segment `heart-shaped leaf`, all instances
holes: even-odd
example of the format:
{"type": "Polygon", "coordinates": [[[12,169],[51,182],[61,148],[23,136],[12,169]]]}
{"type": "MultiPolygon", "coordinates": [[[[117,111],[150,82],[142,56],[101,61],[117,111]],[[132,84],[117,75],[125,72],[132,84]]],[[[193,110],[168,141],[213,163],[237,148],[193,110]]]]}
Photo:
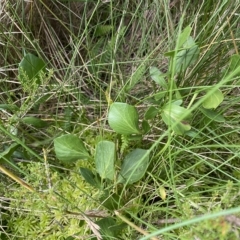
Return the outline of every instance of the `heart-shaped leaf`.
{"type": "Polygon", "coordinates": [[[169,88],[168,87],[168,86],[164,78],[164,75],[158,68],[154,67],[150,67],[150,73],[151,79],[155,81],[158,84],[165,89],[169,88]]]}
{"type": "Polygon", "coordinates": [[[70,134],[66,135],[64,135],[54,139],[54,147],[56,154],[57,158],[62,161],[69,163],[76,161],[80,159],[86,159],[90,156],[89,155],[81,139],[80,140],[77,136],[70,134]]]}
{"type": "Polygon", "coordinates": [[[127,104],[119,102],[116,102],[111,105],[108,116],[108,121],[111,128],[116,132],[120,134],[126,135],[135,134],[140,134],[140,131],[138,126],[138,122],[139,118],[138,113],[135,107],[127,104]]]}
{"type": "Polygon", "coordinates": [[[97,171],[102,179],[108,178],[108,179],[112,180],[114,179],[115,169],[114,171],[115,153],[115,145],[113,142],[107,141],[102,141],[97,144],[95,156],[96,171],[97,171]]]}
{"type": "MultiPolygon", "coordinates": [[[[25,55],[19,64],[19,69],[20,67],[22,71],[23,70],[30,80],[34,78],[38,77],[38,75],[41,71],[45,71],[46,64],[45,63],[41,58],[37,57],[34,55],[30,53],[29,53],[25,55]]],[[[23,81],[24,80],[24,76],[21,75],[21,70],[20,73],[20,77],[23,81]]],[[[40,82],[38,79],[37,83],[40,84],[40,82]]]]}
{"type": "Polygon", "coordinates": [[[191,115],[190,111],[187,109],[176,104],[172,103],[167,105],[163,108],[161,116],[166,125],[171,126],[173,130],[176,134],[182,135],[183,134],[191,129],[191,127],[188,123],[188,122],[184,120],[185,119],[190,117],[191,115]],[[183,114],[185,117],[183,120],[182,118],[183,114]]]}
{"type": "MultiPolygon", "coordinates": [[[[224,96],[220,90],[218,89],[216,89],[211,95],[206,98],[205,99],[203,103],[202,104],[203,107],[207,109],[214,109],[218,107],[222,102],[224,98],[224,96]]],[[[209,90],[206,94],[210,91],[211,90],[209,90]]]]}
{"type": "Polygon", "coordinates": [[[118,183],[124,183],[131,184],[140,180],[144,175],[147,169],[149,160],[149,152],[148,150],[140,149],[135,149],[126,156],[123,162],[120,172],[118,176],[118,183]]]}

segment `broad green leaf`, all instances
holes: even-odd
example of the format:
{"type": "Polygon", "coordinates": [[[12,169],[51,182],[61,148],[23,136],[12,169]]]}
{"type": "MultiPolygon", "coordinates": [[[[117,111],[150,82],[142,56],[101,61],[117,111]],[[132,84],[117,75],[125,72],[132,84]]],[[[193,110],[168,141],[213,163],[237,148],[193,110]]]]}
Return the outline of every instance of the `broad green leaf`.
{"type": "MultiPolygon", "coordinates": [[[[115,225],[113,225],[109,228],[116,234],[119,235],[123,229],[127,227],[128,225],[125,223],[119,223],[115,225]]],[[[112,240],[111,238],[110,240],[112,240]]]]}
{"type": "Polygon", "coordinates": [[[123,162],[120,172],[118,176],[118,183],[124,183],[131,184],[140,180],[144,175],[148,167],[149,157],[149,152],[148,150],[140,149],[135,149],[126,156],[123,162]]]}
{"type": "Polygon", "coordinates": [[[184,45],[185,49],[178,52],[176,56],[176,73],[178,73],[182,71],[184,71],[198,59],[199,53],[200,52],[198,47],[195,43],[193,39],[190,36],[189,38],[185,44],[184,45]]]}
{"type": "Polygon", "coordinates": [[[157,68],[155,67],[150,67],[150,75],[152,80],[153,80],[159,85],[165,89],[169,88],[168,87],[168,86],[164,78],[165,75],[157,68]]]}
{"type": "Polygon", "coordinates": [[[236,54],[235,54],[231,56],[230,65],[229,67],[231,71],[235,70],[240,64],[240,55],[236,54]]]}
{"type": "MultiPolygon", "coordinates": [[[[46,65],[46,64],[41,58],[37,57],[34,55],[30,53],[29,53],[25,55],[19,64],[19,68],[21,68],[27,75],[30,80],[37,77],[38,75],[41,71],[45,71],[46,65]]],[[[20,76],[24,81],[24,77],[21,77],[21,73],[20,76]]],[[[40,84],[40,81],[36,82],[39,84],[40,84]]]]}
{"type": "Polygon", "coordinates": [[[163,120],[167,126],[171,126],[173,130],[176,134],[182,135],[183,134],[191,129],[191,127],[188,123],[188,122],[184,120],[192,116],[189,110],[176,104],[172,103],[167,105],[163,108],[162,113],[161,115],[163,120]],[[186,116],[183,120],[179,121],[181,120],[183,115],[186,116]]]}
{"type": "Polygon", "coordinates": [[[115,171],[114,167],[115,157],[115,145],[113,142],[107,141],[102,141],[98,143],[96,147],[95,160],[96,170],[99,174],[102,179],[109,178],[107,179],[113,180],[114,178],[115,171]]]}
{"type": "Polygon", "coordinates": [[[181,33],[179,37],[179,47],[183,47],[182,46],[188,39],[190,35],[192,28],[189,26],[187,26],[181,33]]]}
{"type": "Polygon", "coordinates": [[[178,99],[178,100],[172,102],[172,104],[180,106],[183,102],[182,99],[178,99]]]}
{"type": "Polygon", "coordinates": [[[100,233],[103,239],[105,240],[116,239],[116,237],[118,237],[116,233],[110,229],[110,227],[116,225],[116,220],[111,217],[107,217],[102,219],[101,219],[96,222],[96,223],[100,228],[100,233]]]}
{"type": "Polygon", "coordinates": [[[185,136],[186,135],[192,138],[196,138],[199,139],[200,137],[199,132],[192,130],[188,130],[190,131],[185,132],[185,136]]]}
{"type": "Polygon", "coordinates": [[[144,132],[144,134],[145,134],[151,130],[151,128],[148,122],[149,121],[143,120],[142,123],[142,128],[144,132]]]}
{"type": "Polygon", "coordinates": [[[147,120],[153,119],[159,112],[160,111],[156,108],[152,106],[150,106],[145,113],[144,118],[147,120]]]}
{"type": "MultiPolygon", "coordinates": [[[[192,28],[189,26],[187,26],[181,33],[179,37],[178,43],[178,47],[177,52],[178,54],[178,52],[183,50],[183,46],[185,42],[186,43],[190,36],[190,35],[192,28]]],[[[170,50],[172,51],[169,51],[165,53],[164,52],[164,56],[171,57],[173,58],[174,57],[176,52],[175,50],[170,50]]]]}
{"type": "Polygon", "coordinates": [[[33,117],[25,117],[21,119],[22,122],[28,125],[30,125],[36,128],[43,128],[49,125],[48,124],[47,122],[40,119],[41,118],[33,117]]]}
{"type": "Polygon", "coordinates": [[[225,120],[223,116],[219,113],[211,109],[200,108],[201,112],[207,117],[212,120],[218,122],[225,122],[225,120]]]}
{"type": "Polygon", "coordinates": [[[184,42],[183,47],[184,48],[190,48],[196,45],[196,44],[194,40],[190,35],[187,40],[184,42]]]}
{"type": "Polygon", "coordinates": [[[101,187],[101,183],[100,182],[97,178],[98,177],[94,175],[92,171],[86,168],[82,168],[81,166],[80,171],[80,173],[86,181],[87,182],[91,185],[97,188],[100,188],[101,187]]]}
{"type": "Polygon", "coordinates": [[[138,113],[135,107],[127,104],[119,102],[116,102],[111,105],[108,116],[108,121],[111,128],[116,132],[120,134],[126,135],[135,134],[139,134],[140,130],[138,126],[138,122],[139,118],[138,113]]]}
{"type": "Polygon", "coordinates": [[[183,135],[184,134],[190,130],[191,130],[191,125],[187,122],[183,120],[184,121],[182,121],[178,124],[176,124],[173,128],[174,132],[179,135],[183,135]]]}
{"type": "MultiPolygon", "coordinates": [[[[225,76],[230,75],[228,74],[232,74],[230,73],[234,71],[240,66],[240,56],[239,54],[235,54],[233,55],[232,55],[230,59],[229,68],[226,69],[222,71],[225,76]]],[[[239,76],[240,74],[238,73],[237,72],[236,76],[239,76]]]]}
{"type": "Polygon", "coordinates": [[[71,134],[67,134],[54,139],[54,148],[58,159],[67,163],[70,163],[76,161],[80,159],[86,159],[90,156],[89,155],[81,139],[80,139],[76,136],[71,134]]]}
{"type": "MultiPolygon", "coordinates": [[[[202,104],[203,107],[207,109],[214,109],[218,107],[222,102],[224,98],[224,96],[222,92],[220,91],[222,90],[216,89],[211,95],[206,98],[202,104]]],[[[210,90],[205,93],[207,94],[210,90]]]]}
{"type": "Polygon", "coordinates": [[[19,108],[14,104],[0,104],[0,110],[3,110],[1,109],[10,111],[14,112],[19,110],[19,108]]]}

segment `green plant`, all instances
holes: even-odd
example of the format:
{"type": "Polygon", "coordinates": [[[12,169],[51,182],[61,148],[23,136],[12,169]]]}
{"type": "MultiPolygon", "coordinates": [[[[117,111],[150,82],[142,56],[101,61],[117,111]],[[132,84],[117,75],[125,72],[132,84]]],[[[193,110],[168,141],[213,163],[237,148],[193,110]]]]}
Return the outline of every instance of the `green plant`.
{"type": "Polygon", "coordinates": [[[239,200],[239,55],[238,51],[239,35],[237,28],[239,20],[239,1],[197,1],[121,1],[117,3],[110,1],[52,1],[16,2],[11,0],[1,4],[0,43],[0,64],[1,98],[0,111],[1,166],[0,203],[1,239],[101,239],[139,239],[143,234],[147,239],[156,239],[156,235],[163,239],[239,239],[239,228],[236,224],[239,220],[239,200]]]}

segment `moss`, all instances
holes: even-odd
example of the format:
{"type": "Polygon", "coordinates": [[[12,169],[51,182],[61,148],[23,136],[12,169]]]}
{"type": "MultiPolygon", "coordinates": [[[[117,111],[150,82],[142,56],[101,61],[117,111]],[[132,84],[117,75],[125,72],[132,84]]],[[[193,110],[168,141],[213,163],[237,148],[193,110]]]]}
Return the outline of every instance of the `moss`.
{"type": "Polygon", "coordinates": [[[78,173],[73,171],[69,171],[63,174],[49,169],[50,173],[49,180],[46,174],[46,170],[44,165],[40,163],[32,162],[25,166],[20,164],[21,169],[28,173],[27,181],[39,191],[33,194],[27,190],[14,185],[10,190],[5,192],[6,197],[11,198],[8,222],[8,233],[15,233],[18,239],[65,239],[66,237],[75,235],[80,236],[90,233],[88,227],[85,223],[82,227],[80,227],[83,217],[82,213],[86,211],[95,209],[99,207],[98,203],[95,199],[97,195],[97,191],[84,181],[78,173]],[[52,188],[48,188],[50,183],[51,183],[52,188]]]}

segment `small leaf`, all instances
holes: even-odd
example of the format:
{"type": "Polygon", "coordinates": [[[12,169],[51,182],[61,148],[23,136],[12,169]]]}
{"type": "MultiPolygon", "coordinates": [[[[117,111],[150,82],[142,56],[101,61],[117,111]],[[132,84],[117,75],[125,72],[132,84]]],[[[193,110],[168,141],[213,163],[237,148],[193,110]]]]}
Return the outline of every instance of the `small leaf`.
{"type": "Polygon", "coordinates": [[[127,104],[119,102],[116,102],[111,105],[108,116],[108,121],[111,128],[116,132],[120,134],[128,135],[133,134],[139,134],[140,130],[138,126],[138,122],[139,118],[138,113],[135,107],[127,104]]]}
{"type": "Polygon", "coordinates": [[[90,156],[89,155],[81,139],[80,140],[77,136],[70,134],[66,135],[64,135],[54,139],[54,147],[56,154],[57,158],[62,161],[71,163],[80,159],[86,159],[90,156]]]}
{"type": "Polygon", "coordinates": [[[115,171],[114,167],[115,157],[115,145],[113,142],[107,141],[102,141],[97,144],[95,158],[96,170],[99,174],[102,179],[108,178],[108,179],[112,180],[114,179],[115,171]]]}
{"type": "Polygon", "coordinates": [[[86,181],[87,182],[91,185],[97,188],[100,188],[101,187],[101,183],[100,182],[97,178],[98,177],[94,175],[92,171],[86,168],[82,168],[81,166],[80,171],[80,173],[86,181]]]}
{"type": "Polygon", "coordinates": [[[152,106],[151,105],[145,113],[144,118],[147,120],[153,119],[159,112],[160,111],[156,108],[152,106]]]}
{"type": "Polygon", "coordinates": [[[135,149],[126,156],[123,162],[120,172],[118,176],[118,183],[122,183],[131,184],[140,180],[144,175],[148,167],[149,157],[149,152],[148,150],[140,149],[135,149]]]}
{"type": "MultiPolygon", "coordinates": [[[[29,53],[25,55],[19,64],[19,68],[21,68],[27,75],[30,80],[37,77],[38,75],[41,71],[45,71],[46,64],[45,63],[42,59],[37,57],[34,55],[30,53],[29,53]]],[[[22,77],[23,79],[25,78],[23,77],[22,77]]],[[[37,83],[40,84],[40,82],[37,83]]],[[[21,73],[20,76],[21,78],[21,73]]]]}
{"type": "Polygon", "coordinates": [[[179,37],[179,47],[183,47],[181,46],[186,42],[190,35],[192,28],[189,26],[187,26],[181,33],[179,37]]]}
{"type": "Polygon", "coordinates": [[[214,121],[219,122],[225,122],[225,120],[223,116],[219,113],[213,110],[208,109],[200,108],[200,110],[205,116],[214,121]]]}
{"type": "Polygon", "coordinates": [[[47,122],[40,119],[41,118],[33,117],[25,117],[21,119],[22,122],[28,125],[31,125],[36,128],[43,128],[49,125],[48,124],[47,122]]]}
{"type": "MultiPolygon", "coordinates": [[[[202,104],[203,107],[207,109],[214,109],[218,107],[222,102],[224,98],[224,96],[220,90],[218,89],[216,89],[211,95],[206,98],[202,104]]],[[[206,93],[207,94],[210,90],[206,93]]]]}
{"type": "Polygon", "coordinates": [[[169,88],[168,87],[168,86],[164,78],[165,75],[157,68],[155,67],[150,67],[150,75],[152,80],[153,80],[159,85],[165,89],[169,88]]]}
{"type": "Polygon", "coordinates": [[[171,126],[176,134],[182,135],[183,134],[191,129],[191,127],[184,119],[185,119],[191,117],[191,114],[189,110],[176,104],[172,103],[167,105],[163,108],[162,113],[161,115],[163,120],[167,126],[171,126]],[[179,120],[183,118],[182,117],[184,114],[186,117],[182,120],[181,121],[179,120]]]}

